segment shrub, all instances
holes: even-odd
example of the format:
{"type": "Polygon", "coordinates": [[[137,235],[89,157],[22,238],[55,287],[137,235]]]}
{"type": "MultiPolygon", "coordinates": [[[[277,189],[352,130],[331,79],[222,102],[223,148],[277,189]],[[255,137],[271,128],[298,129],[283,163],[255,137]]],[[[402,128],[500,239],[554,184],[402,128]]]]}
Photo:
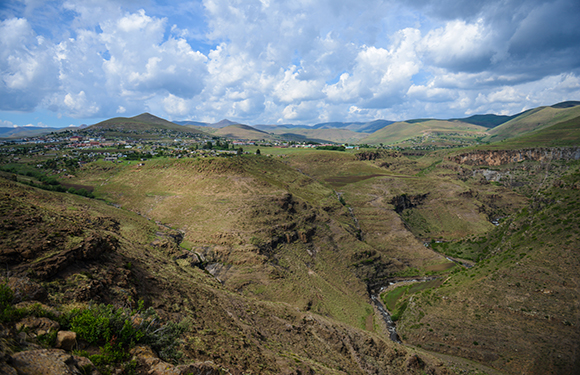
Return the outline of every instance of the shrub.
{"type": "Polygon", "coordinates": [[[12,303],[13,301],[14,295],[11,289],[5,283],[0,285],[0,321],[1,323],[17,320],[22,314],[22,312],[14,307],[12,303]]]}
{"type": "Polygon", "coordinates": [[[148,345],[159,354],[160,358],[167,361],[174,361],[179,358],[180,354],[177,349],[179,344],[179,337],[185,330],[185,325],[172,322],[164,324],[152,308],[143,310],[143,301],[139,301],[139,307],[135,309],[117,309],[113,306],[101,304],[82,309],[74,309],[61,320],[61,324],[77,334],[82,339],[93,345],[102,345],[99,354],[91,356],[90,359],[99,367],[122,362],[128,359],[129,351],[138,344],[148,345]]]}

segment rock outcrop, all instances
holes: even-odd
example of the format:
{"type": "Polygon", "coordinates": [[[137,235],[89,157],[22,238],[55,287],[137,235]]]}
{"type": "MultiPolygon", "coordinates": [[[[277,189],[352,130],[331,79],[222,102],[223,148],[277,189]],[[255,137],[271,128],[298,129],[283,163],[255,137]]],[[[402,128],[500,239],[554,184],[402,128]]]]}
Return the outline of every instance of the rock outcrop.
{"type": "Polygon", "coordinates": [[[482,150],[472,151],[468,153],[450,156],[448,159],[457,163],[478,166],[484,165],[489,166],[496,166],[525,161],[525,160],[547,162],[555,160],[580,160],[580,147],[572,147],[570,148],[538,148],[518,150],[482,150]]]}
{"type": "Polygon", "coordinates": [[[428,194],[423,194],[411,195],[404,194],[397,196],[393,197],[390,203],[394,205],[395,211],[399,214],[406,209],[414,208],[423,203],[423,202],[427,197],[428,194]]]}
{"type": "Polygon", "coordinates": [[[131,350],[132,359],[137,363],[137,373],[156,375],[225,375],[230,373],[211,362],[198,362],[185,365],[181,365],[175,366],[161,360],[149,347],[143,346],[138,346],[131,350]]]}
{"type": "Polygon", "coordinates": [[[83,357],[74,356],[60,349],[39,349],[20,352],[12,355],[9,362],[4,369],[0,366],[0,370],[4,370],[9,374],[11,373],[21,375],[75,375],[88,374],[97,375],[99,374],[89,360],[83,357]]]}

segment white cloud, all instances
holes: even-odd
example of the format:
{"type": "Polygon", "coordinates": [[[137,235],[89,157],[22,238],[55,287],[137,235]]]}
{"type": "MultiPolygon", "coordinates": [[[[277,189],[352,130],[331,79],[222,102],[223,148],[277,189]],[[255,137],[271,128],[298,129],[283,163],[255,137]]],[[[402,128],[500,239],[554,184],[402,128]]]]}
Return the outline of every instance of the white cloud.
{"type": "Polygon", "coordinates": [[[420,37],[420,32],[415,29],[405,29],[397,34],[390,49],[371,47],[364,47],[358,54],[352,74],[344,73],[336,84],[327,86],[325,90],[330,100],[336,102],[357,102],[359,107],[376,108],[389,106],[402,100],[412,83],[411,78],[419,72],[421,66],[414,49],[420,37]]]}
{"type": "Polygon", "coordinates": [[[201,0],[198,4],[179,1],[172,3],[96,0],[67,0],[63,2],[24,2],[0,13],[4,18],[0,23],[0,111],[33,111],[38,107],[78,118],[105,117],[149,111],[161,116],[219,120],[225,117],[251,123],[368,120],[378,117],[393,119],[431,116],[454,117],[467,113],[517,110],[523,107],[569,99],[578,99],[580,67],[579,29],[573,26],[580,5],[570,0],[556,0],[467,2],[419,0],[410,1],[300,0],[292,2],[277,0],[201,0]]]}
{"type": "Polygon", "coordinates": [[[319,80],[304,80],[300,78],[300,72],[296,71],[296,67],[291,67],[289,70],[285,71],[283,79],[274,86],[274,95],[279,98],[282,103],[290,103],[298,101],[305,101],[323,98],[322,88],[324,83],[319,80]]]}
{"type": "Polygon", "coordinates": [[[187,102],[183,99],[173,95],[169,94],[168,96],[163,99],[163,106],[166,113],[173,116],[182,116],[187,114],[189,109],[187,102]]]}
{"type": "Polygon", "coordinates": [[[29,111],[33,109],[40,103],[44,96],[56,89],[58,85],[55,62],[53,59],[51,43],[41,36],[37,36],[26,19],[13,18],[0,22],[0,110],[16,110],[29,111]]]}
{"type": "Polygon", "coordinates": [[[420,48],[427,58],[431,60],[435,65],[447,68],[463,70],[480,70],[485,68],[489,65],[494,54],[492,35],[491,31],[486,29],[485,24],[481,18],[477,22],[469,23],[463,20],[454,20],[446,23],[445,27],[438,28],[430,31],[422,40],[420,48]]]}
{"type": "Polygon", "coordinates": [[[16,125],[10,121],[6,120],[0,120],[0,127],[15,127],[18,125],[16,125]]]}
{"type": "Polygon", "coordinates": [[[96,102],[92,102],[88,100],[84,91],[81,91],[77,94],[72,93],[68,93],[64,96],[63,103],[67,108],[69,113],[74,117],[82,115],[85,116],[89,116],[98,113],[99,107],[96,102]]]}

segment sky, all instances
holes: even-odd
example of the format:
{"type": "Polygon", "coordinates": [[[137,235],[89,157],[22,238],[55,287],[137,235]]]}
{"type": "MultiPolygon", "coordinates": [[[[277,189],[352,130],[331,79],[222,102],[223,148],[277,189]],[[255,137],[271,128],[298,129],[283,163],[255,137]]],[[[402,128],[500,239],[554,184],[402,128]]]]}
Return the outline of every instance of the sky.
{"type": "Polygon", "coordinates": [[[0,4],[0,127],[31,125],[57,127],[95,123],[113,117],[130,117],[147,112],[166,119],[217,122],[224,118],[247,124],[312,124],[334,121],[402,120],[416,118],[457,118],[489,113],[511,115],[527,109],[568,100],[580,100],[580,0],[292,0],[196,0],[192,1],[82,0],[54,1],[30,0],[4,0],[0,4]]]}

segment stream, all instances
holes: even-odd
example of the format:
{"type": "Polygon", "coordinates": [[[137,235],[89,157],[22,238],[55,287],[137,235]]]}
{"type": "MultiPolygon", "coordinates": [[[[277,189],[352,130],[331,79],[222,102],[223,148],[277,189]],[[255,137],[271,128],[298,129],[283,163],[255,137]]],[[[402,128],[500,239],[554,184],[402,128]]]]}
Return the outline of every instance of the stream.
{"type": "Polygon", "coordinates": [[[426,277],[418,279],[417,278],[406,280],[397,280],[389,281],[387,285],[382,287],[377,292],[371,291],[370,296],[372,301],[380,313],[386,325],[389,332],[389,338],[393,341],[397,343],[402,343],[402,342],[396,330],[396,323],[392,319],[390,314],[380,299],[380,295],[389,287],[392,285],[400,283],[406,283],[423,282],[430,281],[436,279],[436,277],[426,277]]]}

